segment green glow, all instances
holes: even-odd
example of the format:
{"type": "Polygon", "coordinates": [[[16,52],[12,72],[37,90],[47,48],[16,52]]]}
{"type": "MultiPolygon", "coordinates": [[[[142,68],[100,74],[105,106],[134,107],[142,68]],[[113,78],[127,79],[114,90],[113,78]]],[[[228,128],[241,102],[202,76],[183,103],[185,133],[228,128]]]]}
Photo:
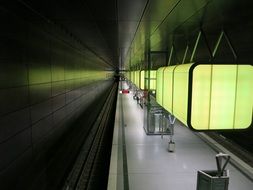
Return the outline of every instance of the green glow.
{"type": "Polygon", "coordinates": [[[138,70],[138,88],[141,88],[141,70],[138,70]]]}
{"type": "Polygon", "coordinates": [[[140,74],[140,87],[143,91],[145,89],[144,85],[145,77],[145,72],[143,69],[140,74]]]}
{"type": "Polygon", "coordinates": [[[64,74],[65,70],[64,72],[64,67],[53,65],[51,66],[52,72],[52,81],[59,81],[64,80],[64,74]]]}
{"type": "Polygon", "coordinates": [[[136,74],[135,76],[135,71],[133,71],[133,84],[135,84],[136,74]]]}
{"type": "Polygon", "coordinates": [[[172,113],[173,101],[173,81],[174,69],[178,66],[172,66],[170,67],[166,67],[164,71],[164,75],[163,92],[163,102],[162,104],[165,109],[171,113],[172,113]]]}
{"type": "Polygon", "coordinates": [[[156,99],[157,103],[161,105],[162,107],[163,105],[163,90],[164,92],[163,87],[163,74],[165,67],[162,67],[158,69],[157,72],[157,79],[156,84],[157,82],[156,87],[157,87],[156,90],[156,99]]]}
{"type": "Polygon", "coordinates": [[[253,115],[252,111],[253,103],[253,89],[252,85],[253,81],[253,66],[247,65],[240,65],[238,69],[237,91],[236,97],[235,118],[234,124],[234,128],[238,128],[238,129],[247,127],[251,124],[252,120],[252,115],[253,115]]]}
{"type": "Polygon", "coordinates": [[[52,95],[57,95],[64,92],[76,89],[95,81],[104,80],[111,78],[113,72],[108,71],[92,70],[88,70],[84,68],[76,69],[67,69],[63,67],[53,65],[50,69],[50,67],[41,68],[43,67],[32,67],[29,69],[30,91],[31,95],[35,94],[39,97],[47,96],[49,95],[42,92],[50,92],[52,89],[52,95]]]}
{"type": "Polygon", "coordinates": [[[138,88],[140,87],[140,70],[136,71],[135,72],[135,83],[138,88]]]}
{"type": "Polygon", "coordinates": [[[135,72],[134,70],[132,74],[133,78],[132,82],[135,83],[135,72]]]}
{"type": "Polygon", "coordinates": [[[134,71],[134,83],[136,86],[137,88],[139,86],[138,82],[139,78],[138,71],[134,71]]]}
{"type": "Polygon", "coordinates": [[[211,85],[211,104],[209,110],[210,108],[210,122],[209,129],[226,129],[233,128],[234,110],[235,95],[236,85],[236,65],[231,66],[221,65],[215,65],[217,66],[213,66],[211,85]]]}
{"type": "Polygon", "coordinates": [[[135,72],[133,71],[131,71],[131,80],[133,84],[134,82],[135,76],[135,72]]]}
{"type": "Polygon", "coordinates": [[[210,94],[210,86],[211,70],[211,66],[209,65],[200,65],[194,69],[193,76],[192,96],[192,100],[191,123],[196,129],[202,130],[206,129],[209,124],[209,114],[210,94]]]}
{"type": "Polygon", "coordinates": [[[150,90],[156,90],[156,70],[150,70],[150,90]]]}
{"type": "Polygon", "coordinates": [[[185,64],[183,65],[173,66],[164,68],[164,66],[158,70],[157,92],[157,102],[161,105],[168,111],[177,117],[182,122],[186,125],[189,124],[194,130],[213,130],[236,129],[244,129],[250,126],[252,122],[253,109],[253,90],[252,86],[253,82],[253,67],[250,65],[219,65],[202,64],[197,65],[191,64],[185,64]],[[193,65],[192,80],[192,84],[189,85],[190,69],[193,65]],[[187,118],[189,110],[191,114],[191,118],[187,118]],[[188,103],[190,103],[191,109],[188,109],[188,103]],[[189,96],[189,90],[191,90],[191,96],[189,96]],[[190,102],[190,97],[192,98],[190,102]]]}
{"type": "Polygon", "coordinates": [[[138,71],[135,71],[135,82],[134,82],[137,87],[138,75],[138,71]]]}
{"type": "MultiPolygon", "coordinates": [[[[150,70],[150,88],[149,89],[152,90],[156,90],[156,70],[150,70]]],[[[148,71],[145,71],[145,88],[148,89],[148,83],[149,82],[148,79],[148,71]]]]}
{"type": "Polygon", "coordinates": [[[145,89],[148,90],[148,71],[145,71],[145,72],[144,76],[145,74],[144,79],[145,79],[144,82],[145,89]]]}
{"type": "Polygon", "coordinates": [[[187,120],[188,100],[188,84],[189,74],[189,70],[192,65],[193,64],[183,64],[185,65],[180,65],[175,68],[174,71],[174,79],[173,98],[173,104],[172,113],[182,122],[187,125],[187,120]]]}
{"type": "Polygon", "coordinates": [[[192,127],[197,130],[213,130],[236,129],[244,129],[250,126],[252,121],[253,93],[252,82],[253,84],[253,67],[250,65],[207,65],[202,64],[195,67],[193,72],[192,95],[191,124],[192,127]]]}
{"type": "MultiPolygon", "coordinates": [[[[29,69],[29,80],[30,84],[35,84],[46,83],[51,82],[51,72],[50,67],[46,67],[42,65],[40,66],[31,66],[29,69]]],[[[56,71],[55,73],[57,73],[56,71]]]]}

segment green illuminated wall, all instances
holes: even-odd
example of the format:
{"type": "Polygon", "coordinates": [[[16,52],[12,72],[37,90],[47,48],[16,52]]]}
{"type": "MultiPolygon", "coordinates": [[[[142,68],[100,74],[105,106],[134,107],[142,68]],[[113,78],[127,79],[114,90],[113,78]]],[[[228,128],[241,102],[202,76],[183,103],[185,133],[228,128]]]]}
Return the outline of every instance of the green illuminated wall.
{"type": "Polygon", "coordinates": [[[202,65],[197,67],[199,68],[195,70],[194,69],[194,74],[193,83],[194,83],[192,92],[193,96],[192,101],[192,110],[195,110],[192,112],[192,124],[197,127],[196,128],[200,129],[204,129],[209,123],[209,106],[210,102],[209,103],[210,97],[210,89],[211,69],[211,65],[202,65]],[[200,117],[208,118],[208,119],[201,119],[200,117]],[[197,90],[199,89],[203,89],[201,91],[197,90]]]}
{"type": "Polygon", "coordinates": [[[131,80],[134,84],[135,76],[135,72],[133,71],[131,71],[131,80]]]}
{"type": "Polygon", "coordinates": [[[235,112],[234,128],[239,128],[243,126],[250,126],[248,125],[252,122],[252,118],[253,114],[252,112],[253,102],[253,90],[252,86],[253,78],[253,66],[251,65],[243,65],[245,66],[240,66],[238,69],[238,75],[236,87],[237,89],[236,93],[235,112]],[[246,81],[251,81],[249,82],[246,81]]]}
{"type": "Polygon", "coordinates": [[[180,65],[175,68],[174,73],[174,80],[173,85],[174,83],[173,90],[173,104],[172,111],[175,116],[182,122],[186,124],[187,123],[187,119],[188,101],[188,86],[189,74],[189,70],[192,65],[193,64],[183,64],[185,65],[180,65]]]}
{"type": "Polygon", "coordinates": [[[133,72],[134,75],[133,82],[136,86],[136,71],[134,71],[134,74],[133,72]]]}
{"type": "Polygon", "coordinates": [[[198,65],[193,70],[192,93],[191,124],[194,129],[204,129],[202,130],[211,129],[243,129],[249,127],[252,121],[253,93],[252,85],[253,83],[253,67],[250,65],[198,65]]]}
{"type": "MultiPolygon", "coordinates": [[[[150,90],[156,90],[156,72],[158,71],[154,70],[150,70],[150,90]]],[[[148,75],[148,71],[145,71],[145,88],[148,89],[148,84],[149,80],[148,82],[149,77],[148,75]]]]}
{"type": "Polygon", "coordinates": [[[150,89],[152,90],[156,90],[156,70],[151,70],[150,73],[150,89]]]}
{"type": "Polygon", "coordinates": [[[172,66],[170,67],[166,67],[164,71],[164,76],[163,89],[163,100],[162,104],[164,108],[170,112],[172,112],[173,102],[173,80],[174,70],[176,67],[177,66],[172,66]]]}
{"type": "Polygon", "coordinates": [[[137,85],[135,86],[139,88],[139,79],[140,71],[136,70],[138,71],[134,71],[134,76],[135,74],[134,80],[134,84],[137,85]]]}
{"type": "Polygon", "coordinates": [[[140,87],[143,91],[145,89],[144,85],[145,81],[145,72],[143,69],[140,73],[140,87]]]}
{"type": "Polygon", "coordinates": [[[139,89],[140,87],[140,72],[142,71],[139,70],[137,71],[136,72],[136,76],[137,76],[136,81],[136,85],[139,89]]]}
{"type": "Polygon", "coordinates": [[[163,87],[164,71],[165,67],[162,67],[157,70],[157,71],[156,90],[156,99],[157,103],[161,105],[162,107],[163,105],[163,87]]]}
{"type": "Polygon", "coordinates": [[[253,65],[225,65],[219,64],[215,65],[205,64],[185,64],[176,66],[161,68],[158,71],[158,83],[157,102],[161,105],[168,111],[177,117],[182,122],[186,125],[195,130],[214,130],[237,129],[244,129],[249,127],[252,122],[253,94],[253,90],[252,86],[253,82],[253,65]],[[163,80],[161,83],[161,72],[163,70],[163,80]],[[161,87],[163,91],[161,95],[161,87]],[[160,83],[164,86],[162,88],[160,83]]]}

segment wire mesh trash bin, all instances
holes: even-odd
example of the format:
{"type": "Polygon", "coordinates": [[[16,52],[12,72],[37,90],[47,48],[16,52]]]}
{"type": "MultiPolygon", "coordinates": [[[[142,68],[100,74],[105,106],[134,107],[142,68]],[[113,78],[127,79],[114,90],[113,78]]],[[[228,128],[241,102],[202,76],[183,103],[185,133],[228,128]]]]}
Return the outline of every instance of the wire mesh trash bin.
{"type": "Polygon", "coordinates": [[[206,170],[198,171],[197,178],[197,190],[228,190],[229,180],[229,171],[227,170],[225,170],[225,168],[229,161],[230,157],[230,155],[220,153],[216,155],[217,170],[206,170]],[[226,160],[222,168],[222,158],[225,158],[226,160]]]}
{"type": "Polygon", "coordinates": [[[161,109],[159,107],[155,108],[157,107],[153,107],[151,110],[150,108],[149,117],[150,122],[149,120],[150,125],[149,128],[149,132],[153,133],[158,132],[161,127],[161,120],[162,116],[161,109]]]}
{"type": "Polygon", "coordinates": [[[207,171],[198,171],[197,182],[197,190],[228,190],[229,179],[228,170],[224,170],[223,175],[219,177],[217,176],[218,172],[215,170],[209,170],[207,171]]]}

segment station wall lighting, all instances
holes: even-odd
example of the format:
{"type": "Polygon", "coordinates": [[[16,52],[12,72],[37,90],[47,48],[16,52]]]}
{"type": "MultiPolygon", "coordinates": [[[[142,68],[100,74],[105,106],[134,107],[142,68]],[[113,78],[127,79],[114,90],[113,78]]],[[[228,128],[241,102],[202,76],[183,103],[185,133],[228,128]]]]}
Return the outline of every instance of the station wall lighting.
{"type": "Polygon", "coordinates": [[[137,87],[139,88],[139,79],[140,71],[138,70],[136,71],[135,72],[135,82],[134,82],[137,87]]]}
{"type": "MultiPolygon", "coordinates": [[[[156,90],[156,72],[158,71],[154,70],[150,70],[150,88],[149,86],[150,90],[156,90]]],[[[148,78],[149,80],[148,75],[148,71],[145,71],[145,77],[146,83],[145,84],[145,88],[148,89],[148,78]]]]}
{"type": "Polygon", "coordinates": [[[177,66],[169,66],[171,67],[166,67],[164,70],[164,76],[163,89],[165,89],[162,94],[163,97],[167,97],[165,98],[163,98],[163,102],[164,108],[170,112],[172,112],[173,102],[173,88],[174,84],[173,83],[174,75],[174,71],[176,67],[177,66]]]}
{"type": "Polygon", "coordinates": [[[159,105],[163,106],[163,91],[164,75],[164,69],[167,67],[162,67],[158,69],[157,72],[156,88],[157,91],[156,96],[156,100],[159,105]]]}
{"type": "Polygon", "coordinates": [[[143,69],[140,73],[140,89],[144,90],[145,88],[144,83],[145,85],[145,72],[143,69]]]}
{"type": "MultiPolygon", "coordinates": [[[[253,104],[253,90],[252,86],[253,82],[253,65],[221,64],[197,64],[192,63],[175,66],[167,67],[163,70],[163,87],[159,86],[157,90],[157,101],[168,111],[177,117],[182,122],[193,130],[214,130],[237,129],[246,129],[252,124],[253,104]]],[[[157,77],[161,77],[159,73],[157,77]]]]}

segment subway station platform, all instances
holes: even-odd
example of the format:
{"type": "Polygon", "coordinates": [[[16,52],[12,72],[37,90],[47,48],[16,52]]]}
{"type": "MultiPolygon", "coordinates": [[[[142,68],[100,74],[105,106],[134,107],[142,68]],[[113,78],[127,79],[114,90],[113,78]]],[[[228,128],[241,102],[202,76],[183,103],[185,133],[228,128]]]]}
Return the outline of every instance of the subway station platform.
{"type": "MultiPolygon", "coordinates": [[[[212,147],[201,138],[199,133],[192,132],[188,128],[183,126],[178,122],[175,123],[175,130],[174,139],[176,146],[175,152],[168,152],[168,145],[169,137],[157,135],[146,135],[143,126],[144,118],[143,110],[133,99],[133,95],[131,92],[128,94],[118,94],[117,107],[114,130],[108,187],[109,190],[162,190],[166,189],[181,190],[196,190],[197,180],[197,170],[213,170],[217,169],[215,157],[218,151],[212,147]]],[[[232,157],[231,161],[237,159],[237,162],[230,162],[227,167],[229,171],[229,190],[252,190],[253,184],[252,177],[246,173],[252,171],[251,167],[236,158],[232,157]],[[242,171],[246,169],[247,171],[242,171]]],[[[121,82],[122,88],[128,88],[125,82],[121,82]]]]}

